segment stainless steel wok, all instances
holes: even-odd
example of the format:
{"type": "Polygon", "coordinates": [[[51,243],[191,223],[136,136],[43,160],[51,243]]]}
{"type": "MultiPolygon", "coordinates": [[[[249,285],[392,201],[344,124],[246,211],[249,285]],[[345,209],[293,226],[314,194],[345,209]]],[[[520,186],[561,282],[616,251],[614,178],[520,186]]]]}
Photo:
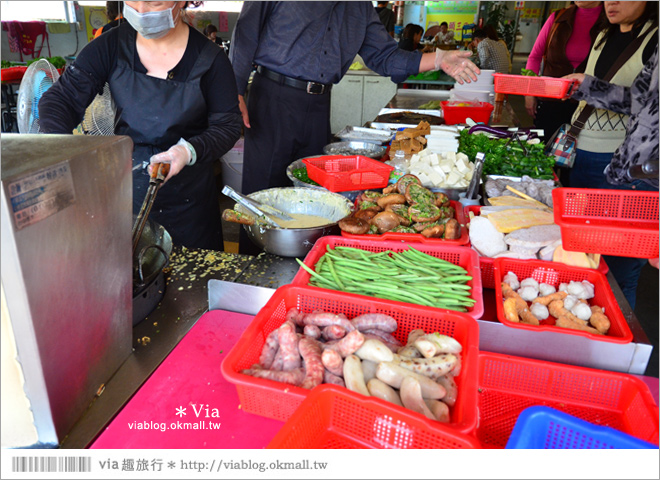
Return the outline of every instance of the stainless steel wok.
{"type": "MultiPolygon", "coordinates": [[[[306,255],[318,239],[327,235],[335,235],[340,233],[337,222],[352,212],[353,203],[344,196],[325,190],[297,187],[285,187],[268,189],[253,193],[247,196],[265,204],[271,205],[285,212],[320,216],[329,219],[328,223],[317,227],[305,228],[280,228],[270,227],[260,222],[244,226],[249,237],[254,243],[268,253],[286,257],[301,257],[306,255]]],[[[249,211],[237,203],[233,209],[242,213],[250,215],[249,211]]]]}
{"type": "Polygon", "coordinates": [[[165,288],[165,281],[163,269],[168,265],[172,249],[172,241],[168,232],[160,225],[148,218],[136,248],[133,260],[133,326],[144,319],[157,305],[164,296],[165,288]]]}

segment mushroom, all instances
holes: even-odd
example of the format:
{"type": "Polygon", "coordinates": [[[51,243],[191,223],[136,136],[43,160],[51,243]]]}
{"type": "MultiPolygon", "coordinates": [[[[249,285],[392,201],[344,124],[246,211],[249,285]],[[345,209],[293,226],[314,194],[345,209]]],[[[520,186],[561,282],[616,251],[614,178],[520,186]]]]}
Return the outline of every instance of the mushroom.
{"type": "Polygon", "coordinates": [[[401,204],[405,203],[406,199],[404,195],[396,193],[385,195],[377,199],[377,203],[381,208],[386,209],[387,206],[393,204],[401,204]]]}
{"type": "Polygon", "coordinates": [[[361,235],[366,234],[369,230],[370,225],[369,225],[368,221],[353,216],[349,216],[339,220],[338,225],[341,230],[348,233],[361,235]]]}
{"type": "Polygon", "coordinates": [[[379,233],[384,233],[391,230],[396,227],[400,224],[399,216],[393,212],[384,211],[379,213],[371,219],[371,224],[376,226],[379,233]]]}

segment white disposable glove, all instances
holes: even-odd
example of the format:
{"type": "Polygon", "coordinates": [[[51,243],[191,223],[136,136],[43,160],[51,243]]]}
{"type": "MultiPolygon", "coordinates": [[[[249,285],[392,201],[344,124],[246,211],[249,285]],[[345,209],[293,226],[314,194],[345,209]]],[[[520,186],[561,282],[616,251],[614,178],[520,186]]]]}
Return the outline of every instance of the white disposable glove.
{"type": "Polygon", "coordinates": [[[477,75],[480,74],[480,69],[468,58],[473,54],[469,51],[447,50],[436,49],[435,60],[435,71],[442,69],[446,73],[454,78],[460,84],[467,82],[477,81],[477,75]]]}
{"type": "Polygon", "coordinates": [[[153,155],[150,159],[150,164],[148,168],[149,175],[152,174],[153,165],[157,163],[170,163],[170,169],[168,174],[163,183],[167,182],[171,178],[179,173],[185,166],[194,164],[196,160],[196,155],[193,147],[183,139],[180,139],[178,143],[166,151],[159,154],[153,155]]]}

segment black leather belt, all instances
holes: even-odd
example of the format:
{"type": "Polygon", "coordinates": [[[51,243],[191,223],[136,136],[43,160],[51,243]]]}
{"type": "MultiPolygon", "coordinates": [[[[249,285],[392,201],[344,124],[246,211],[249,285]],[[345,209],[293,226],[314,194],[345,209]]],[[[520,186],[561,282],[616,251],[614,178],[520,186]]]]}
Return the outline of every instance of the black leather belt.
{"type": "Polygon", "coordinates": [[[270,70],[262,66],[257,66],[257,72],[265,77],[270,79],[278,83],[302,90],[309,94],[324,94],[329,92],[332,86],[331,84],[325,84],[309,81],[301,80],[286,76],[270,70]]]}

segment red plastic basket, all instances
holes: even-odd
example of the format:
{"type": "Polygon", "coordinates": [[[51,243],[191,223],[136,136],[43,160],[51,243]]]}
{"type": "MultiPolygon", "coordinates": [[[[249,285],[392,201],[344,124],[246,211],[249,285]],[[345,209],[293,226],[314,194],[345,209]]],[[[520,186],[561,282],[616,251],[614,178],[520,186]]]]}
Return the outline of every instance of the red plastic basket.
{"type": "Polygon", "coordinates": [[[481,352],[479,358],[479,423],[475,433],[484,448],[504,448],[521,412],[531,406],[548,406],[597,425],[607,426],[652,443],[658,444],[658,408],[649,389],[641,380],[626,374],[560,364],[486,352],[481,352]]]}
{"type": "Polygon", "coordinates": [[[466,119],[470,118],[478,123],[488,124],[494,107],[492,104],[485,102],[479,102],[481,106],[451,106],[449,101],[442,101],[441,104],[445,124],[450,125],[465,123],[466,119]]]}
{"type": "Polygon", "coordinates": [[[568,97],[575,80],[559,78],[540,76],[529,76],[505,74],[493,73],[495,93],[522,95],[562,99],[568,97]]]}
{"type": "Polygon", "coordinates": [[[325,188],[333,192],[360,190],[383,188],[388,184],[390,174],[395,168],[379,161],[360,155],[351,156],[335,155],[303,158],[303,162],[306,166],[309,177],[325,188]]]}
{"type": "Polygon", "coordinates": [[[553,190],[554,216],[555,222],[561,227],[562,241],[564,250],[640,258],[658,258],[659,241],[659,192],[652,192],[620,190],[570,188],[558,188],[553,190]]]}
{"type": "Polygon", "coordinates": [[[510,327],[533,331],[549,331],[582,336],[594,340],[622,344],[630,343],[634,338],[625,318],[622,313],[606,278],[602,273],[594,270],[568,266],[555,262],[498,258],[495,262],[494,276],[498,321],[510,327]],[[505,319],[503,308],[503,296],[501,286],[502,277],[509,271],[515,273],[520,281],[526,278],[532,277],[540,283],[545,283],[557,287],[562,283],[587,280],[594,285],[595,297],[589,300],[590,305],[598,305],[604,310],[611,323],[611,327],[606,335],[598,335],[583,331],[542,324],[538,326],[511,322],[505,319]]]}
{"type": "Polygon", "coordinates": [[[12,81],[17,81],[22,79],[27,69],[27,66],[17,66],[13,67],[3,68],[0,71],[1,81],[5,82],[12,81]]]}
{"type": "Polygon", "coordinates": [[[431,421],[406,409],[373,397],[366,397],[335,385],[322,385],[313,390],[268,445],[268,449],[338,449],[363,448],[434,449],[447,448],[451,449],[480,448],[479,442],[473,437],[459,432],[438,422],[431,421]]]}
{"type": "Polygon", "coordinates": [[[392,334],[403,343],[407,342],[408,333],[414,329],[422,329],[428,333],[436,332],[453,337],[463,346],[461,374],[455,377],[458,388],[457,402],[450,411],[452,422],[446,424],[459,431],[467,433],[473,430],[476,424],[476,365],[478,353],[478,323],[466,314],[360,296],[351,296],[335,291],[302,286],[290,285],[278,288],[269,301],[259,312],[222,363],[221,370],[228,382],[235,383],[243,411],[286,421],[308,394],[309,390],[273,381],[253,377],[239,372],[258,362],[266,337],[284,323],[287,310],[294,307],[303,312],[319,310],[345,314],[350,319],[365,313],[381,313],[389,315],[397,320],[398,330],[392,334]]]}
{"type": "Polygon", "coordinates": [[[370,234],[360,235],[352,234],[342,231],[341,236],[352,239],[382,240],[425,243],[430,245],[437,244],[460,245],[467,245],[469,242],[468,230],[465,226],[466,222],[462,204],[451,200],[451,205],[455,210],[455,217],[461,226],[461,234],[459,238],[455,240],[447,240],[440,238],[427,238],[420,234],[416,233],[406,233],[386,232],[383,234],[370,234]]]}
{"type": "MultiPolygon", "coordinates": [[[[491,257],[484,257],[480,256],[479,259],[481,272],[482,288],[495,289],[494,264],[495,259],[491,257]]],[[[469,212],[473,212],[475,215],[479,215],[481,210],[481,206],[468,206],[465,213],[466,223],[469,223],[469,212]]],[[[597,270],[605,275],[609,272],[609,268],[601,256],[601,258],[597,270]]],[[[468,232],[468,241],[469,239],[469,230],[468,232]]]]}
{"type": "MultiPolygon", "coordinates": [[[[419,251],[462,267],[474,278],[467,283],[471,288],[471,296],[476,302],[466,314],[476,319],[480,318],[484,311],[481,280],[478,255],[476,251],[462,246],[429,244],[421,243],[410,244],[397,241],[350,239],[339,236],[328,236],[319,238],[304,260],[305,265],[313,269],[317,262],[326,252],[328,247],[333,248],[337,246],[351,247],[377,253],[386,251],[399,252],[406,250],[412,246],[419,251]]],[[[308,285],[311,275],[301,267],[292,280],[292,284],[301,285],[308,285]]],[[[350,293],[344,293],[344,295],[357,298],[376,298],[350,293]]],[[[402,302],[394,302],[403,305],[409,305],[402,302]]]]}

